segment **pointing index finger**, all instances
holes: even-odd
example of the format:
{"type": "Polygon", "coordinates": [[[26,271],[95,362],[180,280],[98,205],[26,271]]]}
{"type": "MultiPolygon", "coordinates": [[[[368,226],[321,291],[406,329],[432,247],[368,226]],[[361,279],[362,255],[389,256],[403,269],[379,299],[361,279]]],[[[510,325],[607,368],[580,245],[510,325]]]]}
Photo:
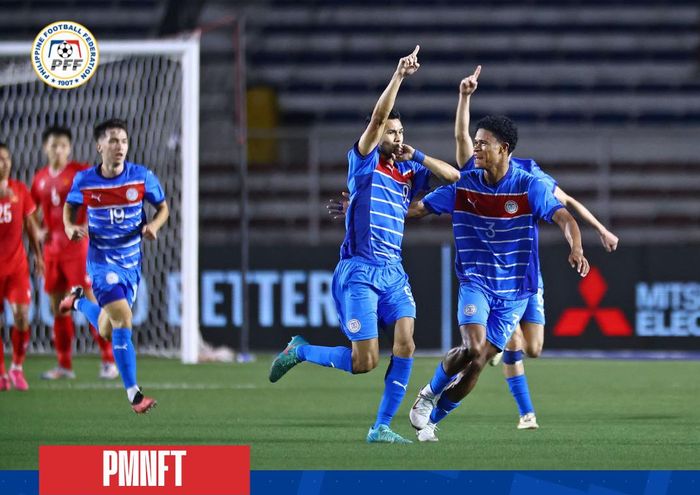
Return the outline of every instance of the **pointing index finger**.
{"type": "Polygon", "coordinates": [[[476,79],[478,79],[479,76],[481,71],[481,65],[478,65],[475,70],[473,74],[473,77],[476,79]]]}
{"type": "Polygon", "coordinates": [[[420,49],[420,45],[416,45],[415,49],[414,50],[411,55],[414,56],[416,56],[418,53],[420,49]]]}

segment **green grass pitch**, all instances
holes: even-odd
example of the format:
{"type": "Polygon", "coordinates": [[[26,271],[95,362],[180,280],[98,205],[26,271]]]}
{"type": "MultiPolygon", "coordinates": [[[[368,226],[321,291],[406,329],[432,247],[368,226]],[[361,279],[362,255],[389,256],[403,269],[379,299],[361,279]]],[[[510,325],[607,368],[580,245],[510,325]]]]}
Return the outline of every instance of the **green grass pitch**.
{"type": "MultiPolygon", "coordinates": [[[[80,356],[74,365],[79,378],[73,381],[47,382],[38,379],[39,373],[54,364],[52,357],[29,356],[24,368],[31,387],[28,393],[0,392],[0,469],[37,469],[40,444],[251,444],[252,469],[700,469],[700,396],[697,383],[700,372],[700,361],[668,362],[540,359],[525,362],[541,429],[537,431],[516,431],[517,411],[499,368],[486,368],[475,391],[441,425],[438,443],[405,445],[366,445],[365,436],[374,417],[383,385],[386,357],[375,371],[359,377],[306,364],[299,365],[275,385],[266,380],[270,356],[260,355],[256,363],[185,366],[176,361],[141,357],[139,361],[140,385],[160,403],[150,415],[138,416],[131,412],[120,383],[97,380],[98,360],[80,356]]],[[[415,437],[406,417],[418,388],[428,381],[439,358],[417,358],[407,396],[393,424],[394,429],[411,439],[415,437]]]]}

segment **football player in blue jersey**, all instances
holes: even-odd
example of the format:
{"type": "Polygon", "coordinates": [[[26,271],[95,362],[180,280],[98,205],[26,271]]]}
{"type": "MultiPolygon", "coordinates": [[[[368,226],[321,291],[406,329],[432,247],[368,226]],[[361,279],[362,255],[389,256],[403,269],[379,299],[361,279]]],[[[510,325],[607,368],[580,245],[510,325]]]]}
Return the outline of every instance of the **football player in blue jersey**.
{"type": "MultiPolygon", "coordinates": [[[[491,360],[491,365],[496,365],[502,356],[504,364],[504,373],[510,390],[518,406],[519,416],[518,429],[535,429],[539,427],[532,402],[522,360],[524,354],[533,358],[539,357],[543,348],[545,318],[543,293],[544,289],[541,272],[538,276],[538,292],[530,297],[526,310],[504,352],[499,354],[491,360]]],[[[576,214],[595,229],[606,251],[611,252],[617,248],[618,238],[605,227],[585,206],[562,190],[555,179],[543,171],[534,160],[518,158],[510,156],[510,164],[524,170],[545,182],[557,199],[569,210],[576,214]]],[[[469,98],[477,82],[475,77],[480,73],[480,66],[475,73],[461,81],[459,100],[455,123],[456,151],[457,164],[464,169],[474,168],[473,144],[469,132],[469,98]]]]}
{"type": "Polygon", "coordinates": [[[396,96],[403,80],[417,71],[419,67],[417,45],[413,53],[401,59],[391,80],[377,102],[364,132],[348,153],[348,187],[350,199],[346,220],[346,235],[340,251],[340,260],[334,272],[332,290],[342,330],[351,342],[351,347],[327,347],[311,345],[300,336],[295,336],[273,362],[268,379],[274,383],[299,362],[306,361],[355,374],[369,372],[377,366],[379,359],[378,325],[395,329],[391,360],[385,378],[385,387],[375,422],[370,428],[366,438],[369,443],[411,443],[390,429],[390,424],[406,392],[413,363],[415,305],[408,279],[401,264],[401,246],[407,209],[415,194],[428,188],[431,175],[444,183],[452,183],[459,179],[459,171],[447,163],[429,156],[403,143],[404,131],[400,116],[393,108],[396,96]]]}
{"type": "Polygon", "coordinates": [[[485,365],[496,353],[503,350],[526,310],[529,298],[537,293],[539,266],[537,251],[537,223],[540,219],[559,225],[571,249],[568,262],[582,277],[588,273],[589,265],[583,253],[578,225],[572,216],[554,196],[547,184],[521,169],[511,165],[510,157],[517,143],[517,129],[512,121],[506,117],[489,116],[478,122],[473,151],[475,168],[463,170],[457,184],[438,188],[416,204],[414,216],[451,213],[456,250],[455,270],[460,281],[458,315],[462,344],[449,351],[437,368],[431,381],[422,388],[410,414],[410,421],[417,431],[419,441],[437,441],[436,430],[438,423],[460,404],[461,400],[474,388],[485,365]]]}
{"type": "Polygon", "coordinates": [[[112,341],[114,357],[132,408],[138,414],[146,413],[156,405],[155,399],[143,395],[136,380],[136,355],[132,340],[132,308],[140,279],[142,238],[155,240],[159,231],[170,215],[164,192],[155,174],[144,166],[126,161],[129,146],[127,126],[123,120],[112,119],[97,125],[94,130],[97,151],[101,156],[101,163],[76,174],[64,207],[64,222],[66,234],[71,241],[89,237],[87,268],[98,304],[84,297],[82,288],[77,287],[62,301],[59,310],[64,313],[74,310],[82,312],[104,337],[112,341]],[[74,223],[80,205],[87,205],[87,226],[74,223]],[[151,221],[146,220],[145,201],[154,206],[156,212],[151,221]]]}

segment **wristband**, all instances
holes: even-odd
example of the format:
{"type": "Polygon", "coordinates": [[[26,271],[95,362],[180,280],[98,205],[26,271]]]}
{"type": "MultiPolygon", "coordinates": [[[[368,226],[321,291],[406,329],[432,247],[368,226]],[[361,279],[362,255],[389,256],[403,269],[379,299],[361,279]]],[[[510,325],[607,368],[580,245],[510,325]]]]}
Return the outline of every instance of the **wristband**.
{"type": "Polygon", "coordinates": [[[423,164],[425,158],[425,154],[419,150],[414,148],[413,161],[423,164]]]}

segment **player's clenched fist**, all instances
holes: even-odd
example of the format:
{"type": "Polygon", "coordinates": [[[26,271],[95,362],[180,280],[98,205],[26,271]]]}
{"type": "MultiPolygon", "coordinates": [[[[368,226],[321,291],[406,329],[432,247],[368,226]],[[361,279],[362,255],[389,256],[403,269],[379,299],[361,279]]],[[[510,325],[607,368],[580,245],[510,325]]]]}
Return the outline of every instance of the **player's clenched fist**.
{"type": "Polygon", "coordinates": [[[409,55],[400,59],[397,69],[398,74],[403,77],[411,75],[417,71],[420,66],[417,56],[420,46],[416,44],[414,51],[409,55]]]}

